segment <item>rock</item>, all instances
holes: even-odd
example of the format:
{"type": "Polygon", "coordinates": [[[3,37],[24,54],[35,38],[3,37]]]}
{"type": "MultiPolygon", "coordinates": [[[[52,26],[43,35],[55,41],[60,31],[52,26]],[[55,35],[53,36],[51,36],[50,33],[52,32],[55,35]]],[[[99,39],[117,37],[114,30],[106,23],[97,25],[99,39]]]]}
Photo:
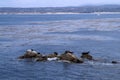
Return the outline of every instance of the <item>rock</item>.
{"type": "Polygon", "coordinates": [[[25,54],[17,58],[20,58],[18,59],[30,58],[35,58],[42,57],[42,54],[39,53],[35,51],[32,50],[34,49],[28,49],[25,53],[25,54]]]}
{"type": "Polygon", "coordinates": [[[58,58],[61,60],[66,60],[76,63],[83,63],[83,61],[78,59],[73,53],[74,52],[69,51],[65,51],[65,53],[61,54],[58,58]]]}
{"type": "Polygon", "coordinates": [[[47,58],[53,58],[58,56],[58,54],[59,53],[55,52],[51,54],[49,54],[48,53],[47,58]]]}
{"type": "Polygon", "coordinates": [[[93,58],[89,53],[91,52],[83,52],[81,58],[84,59],[93,60],[93,58]]]}
{"type": "Polygon", "coordinates": [[[36,61],[47,61],[47,57],[45,56],[37,58],[36,57],[36,61]]]}
{"type": "Polygon", "coordinates": [[[112,61],[112,64],[117,64],[119,62],[115,61],[112,61]]]}

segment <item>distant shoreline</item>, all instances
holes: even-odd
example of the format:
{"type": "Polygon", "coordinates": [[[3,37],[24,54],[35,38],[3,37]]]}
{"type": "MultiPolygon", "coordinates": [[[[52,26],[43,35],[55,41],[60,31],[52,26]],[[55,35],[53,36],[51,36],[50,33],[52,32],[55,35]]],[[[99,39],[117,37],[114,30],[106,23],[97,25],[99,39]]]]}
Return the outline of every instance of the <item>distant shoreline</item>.
{"type": "Polygon", "coordinates": [[[68,12],[57,12],[55,13],[49,12],[45,13],[0,13],[2,16],[2,14],[5,15],[13,14],[17,14],[20,15],[18,14],[23,15],[36,15],[34,14],[38,15],[39,14],[41,15],[44,14],[42,15],[47,14],[98,14],[96,15],[105,14],[120,14],[120,12],[99,12],[87,13],[80,13],[68,12]]]}

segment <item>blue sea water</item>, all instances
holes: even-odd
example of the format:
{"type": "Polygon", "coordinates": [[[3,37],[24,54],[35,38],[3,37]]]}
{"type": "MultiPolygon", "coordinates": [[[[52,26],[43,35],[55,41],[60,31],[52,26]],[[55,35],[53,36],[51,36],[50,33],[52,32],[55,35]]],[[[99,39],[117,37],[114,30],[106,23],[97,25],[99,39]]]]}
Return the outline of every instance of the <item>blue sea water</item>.
{"type": "Polygon", "coordinates": [[[20,14],[22,15],[0,15],[0,80],[66,80],[119,80],[120,78],[120,64],[111,64],[110,62],[113,60],[120,62],[120,29],[120,14],[103,14],[99,15],[93,14],[44,14],[34,15],[36,14],[30,15],[24,15],[20,14]],[[68,63],[59,62],[55,61],[41,62],[36,62],[32,60],[18,60],[17,57],[21,55],[23,55],[26,50],[27,49],[31,49],[31,48],[46,55],[47,54],[52,53],[56,51],[60,54],[64,52],[65,50],[69,50],[73,51],[76,56],[79,57],[83,51],[90,51],[94,58],[99,60],[101,60],[96,62],[90,61],[88,61],[82,64],[68,63]]]}

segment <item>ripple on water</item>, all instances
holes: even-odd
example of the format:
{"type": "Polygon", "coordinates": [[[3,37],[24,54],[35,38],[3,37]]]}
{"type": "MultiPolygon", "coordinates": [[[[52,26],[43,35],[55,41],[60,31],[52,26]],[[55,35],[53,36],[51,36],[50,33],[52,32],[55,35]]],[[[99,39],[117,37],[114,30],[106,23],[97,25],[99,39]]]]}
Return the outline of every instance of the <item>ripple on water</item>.
{"type": "Polygon", "coordinates": [[[33,48],[41,52],[45,53],[50,52],[57,51],[61,53],[65,50],[70,50],[79,52],[74,54],[80,55],[79,53],[83,51],[91,51],[94,56],[96,55],[102,58],[113,59],[113,56],[115,56],[114,59],[116,60],[117,56],[119,61],[119,51],[120,53],[119,47],[120,47],[118,43],[119,43],[120,37],[119,35],[115,35],[120,33],[120,19],[95,19],[91,20],[67,20],[42,22],[38,22],[36,23],[40,25],[33,24],[23,25],[11,25],[7,26],[7,25],[0,26],[0,51],[1,49],[0,56],[0,79],[3,80],[66,80],[97,80],[119,80],[120,78],[119,76],[120,72],[120,66],[119,64],[115,64],[100,62],[88,62],[81,64],[74,64],[58,62],[53,62],[55,61],[49,62],[44,62],[24,61],[20,61],[16,60],[16,56],[17,57],[24,53],[25,50],[29,48],[33,48]],[[112,34],[114,31],[114,35],[112,34]]]}

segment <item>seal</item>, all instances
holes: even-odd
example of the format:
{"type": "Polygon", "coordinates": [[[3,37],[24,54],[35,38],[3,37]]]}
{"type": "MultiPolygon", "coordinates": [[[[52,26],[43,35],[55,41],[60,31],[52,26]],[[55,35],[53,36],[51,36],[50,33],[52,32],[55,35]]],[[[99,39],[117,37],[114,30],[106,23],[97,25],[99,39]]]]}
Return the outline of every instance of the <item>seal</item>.
{"type": "Polygon", "coordinates": [[[93,58],[89,53],[91,52],[87,51],[89,52],[82,52],[81,58],[84,59],[93,60],[93,58]]]}
{"type": "Polygon", "coordinates": [[[77,58],[73,53],[74,52],[68,51],[66,51],[58,57],[60,60],[65,60],[75,63],[83,63],[83,61],[77,58]]]}

